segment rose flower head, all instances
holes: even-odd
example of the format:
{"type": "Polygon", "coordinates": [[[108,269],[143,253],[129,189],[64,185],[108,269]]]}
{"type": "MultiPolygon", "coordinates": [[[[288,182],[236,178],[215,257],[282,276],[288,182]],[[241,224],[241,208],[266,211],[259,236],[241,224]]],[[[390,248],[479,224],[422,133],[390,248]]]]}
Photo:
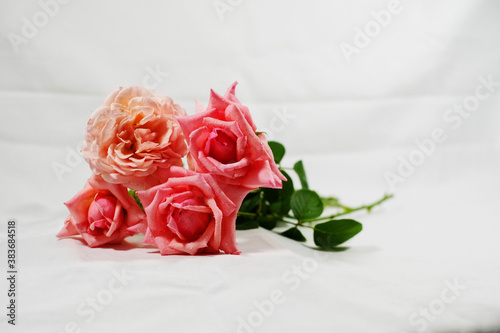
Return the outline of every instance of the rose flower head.
{"type": "Polygon", "coordinates": [[[211,90],[210,100],[206,110],[197,102],[197,113],[191,116],[177,117],[188,142],[190,153],[188,157],[190,168],[202,173],[209,173],[215,176],[218,180],[227,184],[240,186],[250,190],[256,189],[260,187],[281,188],[282,182],[285,178],[274,161],[272,152],[263,133],[256,133],[257,129],[252,119],[248,108],[240,103],[235,94],[235,88],[238,82],[234,82],[223,97],[211,90]]]}
{"type": "Polygon", "coordinates": [[[58,238],[71,236],[80,235],[89,247],[96,247],[105,244],[111,244],[120,243],[127,237],[140,232],[144,232],[145,228],[146,217],[144,213],[133,197],[129,194],[127,189],[121,185],[108,183],[102,177],[93,175],[87,182],[84,188],[65,204],[71,213],[66,219],[64,227],[57,235],[58,238]]]}
{"type": "Polygon", "coordinates": [[[147,229],[145,234],[144,243],[158,247],[162,255],[185,254],[218,254],[222,252],[229,254],[240,254],[236,247],[235,230],[235,222],[239,206],[230,200],[214,178],[209,174],[201,174],[179,167],[172,167],[172,176],[164,183],[147,190],[137,192],[147,216],[147,229]]]}
{"type": "Polygon", "coordinates": [[[120,184],[135,190],[145,189],[161,183],[168,179],[170,166],[182,166],[182,159],[188,152],[183,133],[175,117],[185,115],[185,111],[168,97],[157,94],[145,88],[137,86],[119,88],[107,97],[102,106],[93,112],[87,126],[82,152],[94,174],[100,175],[108,182],[115,184],[120,184]]]}

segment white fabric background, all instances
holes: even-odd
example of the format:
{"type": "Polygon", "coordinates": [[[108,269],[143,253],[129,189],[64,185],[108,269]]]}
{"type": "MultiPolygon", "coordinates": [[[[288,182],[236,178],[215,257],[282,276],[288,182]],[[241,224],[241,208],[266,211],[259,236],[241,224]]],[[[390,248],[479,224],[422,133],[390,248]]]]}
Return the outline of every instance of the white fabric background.
{"type": "MultiPolygon", "coordinates": [[[[0,137],[1,267],[5,269],[5,225],[10,217],[18,220],[19,245],[18,326],[10,328],[3,313],[0,317],[1,332],[64,332],[68,322],[75,322],[81,332],[137,331],[208,332],[238,332],[239,318],[248,319],[256,310],[255,302],[269,301],[272,290],[282,290],[285,301],[250,330],[257,332],[472,332],[500,330],[499,198],[500,96],[498,88],[455,128],[444,117],[448,109],[474,95],[480,76],[500,82],[500,1],[401,1],[402,11],[348,62],[340,49],[341,42],[352,44],[357,30],[373,20],[371,12],[387,8],[389,1],[221,1],[232,6],[220,19],[212,1],[71,1],[53,8],[54,15],[16,50],[8,39],[14,33],[21,36],[25,19],[32,22],[46,2],[7,0],[0,5],[0,137]],[[395,198],[370,214],[355,215],[364,225],[364,231],[347,243],[348,251],[323,254],[264,230],[237,232],[241,256],[189,257],[162,257],[149,249],[126,245],[116,248],[90,249],[74,240],[55,240],[67,213],[62,203],[75,195],[90,174],[87,164],[67,152],[76,151],[89,115],[115,86],[150,83],[192,113],[196,97],[206,104],[210,87],[222,93],[235,80],[239,81],[237,95],[250,109],[257,124],[288,147],[284,164],[290,165],[302,157],[313,188],[325,195],[336,195],[353,205],[369,202],[392,190],[384,178],[386,172],[397,172],[401,156],[406,159],[438,127],[448,136],[405,181],[396,185],[395,198]],[[133,278],[91,321],[76,312],[80,306],[109,286],[114,271],[126,270],[133,278]],[[411,323],[411,314],[438,303],[447,281],[456,281],[467,288],[425,326],[411,323]],[[293,267],[314,262],[318,264],[294,291],[289,276],[293,267]],[[58,176],[53,163],[69,164],[70,171],[58,176]],[[159,81],[151,81],[150,71],[158,68],[162,74],[159,81]]],[[[1,307],[6,303],[6,279],[0,278],[1,307]]],[[[140,236],[130,242],[140,245],[140,236]]]]}

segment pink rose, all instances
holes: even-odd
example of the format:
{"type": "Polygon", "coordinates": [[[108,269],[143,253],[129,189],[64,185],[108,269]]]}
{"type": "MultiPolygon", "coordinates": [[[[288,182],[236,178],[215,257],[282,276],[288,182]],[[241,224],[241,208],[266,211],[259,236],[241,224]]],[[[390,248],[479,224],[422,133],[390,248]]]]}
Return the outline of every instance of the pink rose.
{"type": "Polygon", "coordinates": [[[185,111],[168,97],[156,94],[142,87],[124,87],[116,90],[107,97],[103,105],[93,112],[87,126],[84,144],[82,150],[84,157],[88,162],[94,174],[101,175],[108,182],[122,185],[135,190],[148,188],[161,183],[168,179],[169,169],[172,165],[181,166],[182,162],[181,158],[187,154],[187,148],[182,130],[174,116],[186,115],[185,111]]]}
{"type": "Polygon", "coordinates": [[[63,228],[57,235],[57,237],[64,237],[77,235],[81,235],[86,243],[91,247],[96,247],[108,243],[118,243],[122,242],[124,238],[139,232],[143,232],[145,228],[145,214],[129,193],[127,189],[120,185],[108,183],[99,176],[92,176],[87,182],[83,190],[77,193],[72,199],[65,203],[70,212],[63,228]]]}
{"type": "Polygon", "coordinates": [[[235,232],[235,221],[239,206],[229,199],[225,192],[210,174],[201,174],[179,167],[172,167],[172,175],[166,183],[154,187],[137,193],[145,209],[147,216],[147,229],[143,243],[158,247],[162,255],[183,254],[188,254],[192,255],[202,253],[217,254],[223,252],[227,254],[240,254],[236,247],[235,232]]]}
{"type": "Polygon", "coordinates": [[[188,157],[190,168],[203,173],[209,173],[218,176],[218,180],[228,184],[242,186],[250,190],[262,187],[281,188],[282,180],[286,180],[275,163],[272,152],[263,133],[256,135],[256,129],[247,107],[242,105],[235,96],[235,88],[238,82],[234,82],[223,97],[212,91],[206,112],[201,105],[197,103],[197,112],[194,116],[176,117],[188,141],[190,153],[188,157]]]}

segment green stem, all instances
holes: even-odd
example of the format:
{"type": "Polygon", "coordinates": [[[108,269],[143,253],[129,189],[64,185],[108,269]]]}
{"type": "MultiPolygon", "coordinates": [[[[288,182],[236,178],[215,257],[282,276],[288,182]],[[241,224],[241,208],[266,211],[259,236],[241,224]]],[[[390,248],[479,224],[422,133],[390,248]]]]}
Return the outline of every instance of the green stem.
{"type": "Polygon", "coordinates": [[[239,211],[237,214],[238,216],[242,216],[255,217],[258,215],[254,213],[244,212],[239,211]]]}
{"type": "Polygon", "coordinates": [[[279,219],[278,217],[277,221],[278,221],[294,225],[295,228],[299,227],[297,226],[302,226],[299,222],[295,223],[297,222],[288,221],[283,219],[279,219]]]}
{"type": "MultiPolygon", "coordinates": [[[[328,216],[320,217],[312,219],[297,220],[297,222],[294,222],[286,220],[282,217],[270,214],[263,215],[260,213],[262,204],[262,197],[263,192],[261,192],[261,202],[259,202],[259,207],[257,213],[244,212],[239,211],[237,214],[239,216],[244,216],[256,218],[262,216],[282,222],[294,225],[295,228],[299,227],[306,227],[315,230],[315,226],[303,224],[309,222],[314,222],[334,219],[340,216],[346,215],[357,211],[366,210],[369,212],[376,206],[380,205],[387,200],[393,197],[393,194],[388,195],[384,195],[381,199],[368,205],[364,205],[354,208],[344,206],[340,206],[344,211],[339,213],[328,216]]],[[[293,216],[289,216],[289,218],[295,219],[293,216]]]]}
{"type": "Polygon", "coordinates": [[[360,206],[355,208],[351,208],[346,206],[340,206],[340,208],[344,209],[344,211],[339,213],[334,214],[329,216],[320,217],[312,219],[305,219],[301,221],[303,222],[313,222],[317,221],[328,220],[336,218],[340,216],[346,215],[357,211],[366,210],[369,212],[376,206],[380,205],[381,204],[387,200],[393,197],[393,195],[391,194],[385,194],[382,198],[372,204],[360,206]]]}
{"type": "Polygon", "coordinates": [[[276,221],[292,224],[297,227],[300,226],[311,228],[311,226],[304,225],[299,221],[296,222],[288,221],[284,219],[271,214],[264,215],[256,214],[258,213],[242,212],[240,211],[236,214],[239,216],[243,216],[257,218],[258,216],[267,217],[265,218],[275,219],[276,221]]]}
{"type": "Polygon", "coordinates": [[[264,192],[261,190],[259,194],[259,202],[257,211],[257,215],[259,216],[263,215],[261,214],[263,202],[264,196],[264,192]]]}

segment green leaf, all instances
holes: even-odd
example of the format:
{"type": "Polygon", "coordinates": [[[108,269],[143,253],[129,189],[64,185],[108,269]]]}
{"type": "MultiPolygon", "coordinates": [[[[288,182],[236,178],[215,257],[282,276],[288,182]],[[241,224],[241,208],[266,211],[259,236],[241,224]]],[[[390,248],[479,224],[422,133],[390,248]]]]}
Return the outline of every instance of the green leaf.
{"type": "Polygon", "coordinates": [[[309,188],[307,179],[303,163],[300,159],[298,162],[296,162],[293,168],[299,177],[301,184],[302,189],[307,189],[309,188]]]}
{"type": "Polygon", "coordinates": [[[281,235],[294,240],[302,242],[306,241],[306,239],[298,228],[294,227],[291,228],[281,233],[281,235]]]}
{"type": "Polygon", "coordinates": [[[136,191],[134,190],[128,190],[128,192],[134,199],[141,209],[144,211],[144,208],[139,198],[136,194],[136,191]]]}
{"type": "Polygon", "coordinates": [[[286,200],[282,200],[272,203],[270,203],[270,211],[273,213],[278,215],[279,216],[283,216],[287,215],[290,210],[290,199],[286,200]]]}
{"type": "Polygon", "coordinates": [[[351,238],[357,234],[362,230],[362,224],[354,220],[350,219],[343,219],[339,220],[333,220],[323,223],[318,224],[314,226],[314,241],[316,245],[322,248],[332,248],[343,243],[351,238]]]}
{"type": "Polygon", "coordinates": [[[277,224],[277,222],[275,218],[273,218],[265,216],[262,216],[258,218],[258,224],[262,227],[268,230],[271,230],[275,228],[277,224]]]}
{"type": "Polygon", "coordinates": [[[258,207],[260,196],[259,189],[258,192],[252,192],[248,193],[246,197],[244,199],[240,207],[239,211],[244,212],[254,212],[258,207]]]}
{"type": "Polygon", "coordinates": [[[292,211],[295,217],[299,220],[313,219],[320,216],[323,211],[323,204],[321,199],[319,195],[314,191],[309,190],[305,189],[300,189],[302,190],[295,191],[291,198],[290,203],[292,211]]]}
{"type": "Polygon", "coordinates": [[[241,219],[238,217],[236,224],[236,230],[244,230],[255,229],[259,227],[259,223],[254,219],[241,219]]]}
{"type": "Polygon", "coordinates": [[[340,203],[338,198],[334,197],[321,197],[322,201],[325,207],[342,207],[340,203]]]}
{"type": "Polygon", "coordinates": [[[270,188],[263,189],[264,193],[264,199],[270,203],[270,211],[274,214],[281,216],[287,215],[290,210],[290,199],[294,192],[294,187],[293,182],[291,178],[285,171],[281,170],[283,174],[288,180],[283,182],[282,189],[268,189],[270,188]]]}
{"type": "Polygon", "coordinates": [[[274,141],[269,141],[268,143],[270,148],[271,148],[274,158],[276,164],[279,164],[285,154],[285,148],[281,143],[274,141]]]}

